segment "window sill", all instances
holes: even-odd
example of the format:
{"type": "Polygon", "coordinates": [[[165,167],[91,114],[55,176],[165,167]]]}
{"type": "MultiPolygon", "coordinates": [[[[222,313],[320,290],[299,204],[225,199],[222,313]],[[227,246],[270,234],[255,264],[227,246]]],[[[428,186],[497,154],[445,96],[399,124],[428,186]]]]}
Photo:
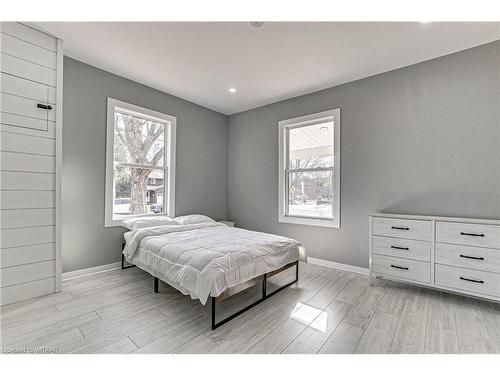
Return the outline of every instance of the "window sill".
{"type": "Polygon", "coordinates": [[[340,228],[340,224],[339,221],[329,219],[309,218],[302,217],[284,216],[280,216],[278,220],[279,223],[283,223],[303,225],[316,226],[334,228],[340,228]]]}
{"type": "Polygon", "coordinates": [[[111,222],[106,222],[104,227],[107,228],[116,227],[120,227],[122,223],[123,220],[115,220],[111,222]]]}

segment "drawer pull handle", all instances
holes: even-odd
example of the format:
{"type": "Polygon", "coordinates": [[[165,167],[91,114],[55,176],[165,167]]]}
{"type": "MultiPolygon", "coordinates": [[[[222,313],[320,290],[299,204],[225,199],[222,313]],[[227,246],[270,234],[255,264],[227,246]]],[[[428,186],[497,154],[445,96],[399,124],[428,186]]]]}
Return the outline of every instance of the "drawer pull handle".
{"type": "Polygon", "coordinates": [[[486,236],[484,234],[470,233],[464,232],[460,232],[461,235],[466,236],[482,237],[486,236]]]}
{"type": "Polygon", "coordinates": [[[392,269],[393,268],[405,270],[409,270],[409,268],[407,267],[405,267],[394,265],[391,264],[392,269]]]}
{"type": "Polygon", "coordinates": [[[460,257],[464,258],[478,260],[482,260],[480,261],[484,260],[484,257],[477,257],[464,255],[460,254],[460,257]]]}
{"type": "Polygon", "coordinates": [[[480,283],[483,284],[484,282],[485,281],[472,279],[461,277],[459,278],[462,280],[476,283],[480,283]]]}
{"type": "Polygon", "coordinates": [[[404,250],[408,251],[409,249],[408,247],[392,246],[391,247],[391,248],[399,250],[404,250]]]}
{"type": "Polygon", "coordinates": [[[46,105],[38,103],[37,105],[37,109],[38,108],[49,110],[52,110],[52,106],[48,105],[46,105]]]}
{"type": "Polygon", "coordinates": [[[391,226],[391,229],[400,230],[409,230],[409,228],[407,227],[391,226]]]}

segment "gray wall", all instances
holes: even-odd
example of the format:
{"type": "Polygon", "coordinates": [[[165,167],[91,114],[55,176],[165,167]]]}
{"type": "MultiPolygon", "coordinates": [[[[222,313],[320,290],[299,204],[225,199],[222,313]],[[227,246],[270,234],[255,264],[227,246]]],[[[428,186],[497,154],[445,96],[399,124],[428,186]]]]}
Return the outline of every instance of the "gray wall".
{"type": "Polygon", "coordinates": [[[499,116],[500,42],[495,42],[444,57],[230,116],[228,131],[228,217],[242,227],[284,235],[303,241],[310,256],[357,266],[368,267],[368,215],[375,211],[491,218],[500,218],[500,121],[499,116]],[[341,229],[336,229],[277,223],[278,120],[326,110],[341,107],[341,229]]]}
{"type": "Polygon", "coordinates": [[[176,214],[201,213],[219,219],[226,219],[227,212],[226,175],[227,117],[221,114],[66,57],[64,62],[63,159],[62,228],[63,272],[117,262],[120,258],[120,245],[124,231],[120,228],[104,228],[106,108],[106,97],[111,97],[172,115],[177,116],[176,195],[176,214]]]}

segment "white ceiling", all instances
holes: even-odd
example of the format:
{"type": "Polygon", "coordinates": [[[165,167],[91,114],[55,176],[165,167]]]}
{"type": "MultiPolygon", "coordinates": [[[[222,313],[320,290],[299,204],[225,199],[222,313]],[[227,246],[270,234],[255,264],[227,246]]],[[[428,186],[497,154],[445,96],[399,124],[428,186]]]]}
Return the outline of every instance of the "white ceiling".
{"type": "Polygon", "coordinates": [[[106,22],[102,23],[86,22],[37,22],[40,27],[64,40],[66,55],[111,72],[226,114],[234,113],[409,65],[500,39],[500,23],[371,23],[267,22],[259,29],[253,28],[247,23],[153,22],[106,22]],[[237,93],[228,93],[229,87],[236,87],[237,93]]]}

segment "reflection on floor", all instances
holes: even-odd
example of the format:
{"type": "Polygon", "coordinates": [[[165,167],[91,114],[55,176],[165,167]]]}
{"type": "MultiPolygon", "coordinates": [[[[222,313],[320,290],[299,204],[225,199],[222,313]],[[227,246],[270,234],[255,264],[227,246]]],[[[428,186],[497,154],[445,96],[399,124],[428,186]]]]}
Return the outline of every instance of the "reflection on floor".
{"type": "MultiPolygon", "coordinates": [[[[152,277],[137,268],[109,272],[65,281],[61,293],[1,307],[1,344],[3,352],[108,353],[400,353],[500,353],[500,305],[406,285],[380,280],[370,287],[366,276],[308,264],[301,265],[299,283],[281,292],[214,331],[210,330],[210,305],[203,306],[161,282],[159,295],[152,292],[152,277]]],[[[259,297],[260,288],[253,288],[219,304],[217,315],[219,320],[259,297]]],[[[287,274],[279,275],[269,279],[269,291],[294,277],[292,268],[287,274]]]]}

